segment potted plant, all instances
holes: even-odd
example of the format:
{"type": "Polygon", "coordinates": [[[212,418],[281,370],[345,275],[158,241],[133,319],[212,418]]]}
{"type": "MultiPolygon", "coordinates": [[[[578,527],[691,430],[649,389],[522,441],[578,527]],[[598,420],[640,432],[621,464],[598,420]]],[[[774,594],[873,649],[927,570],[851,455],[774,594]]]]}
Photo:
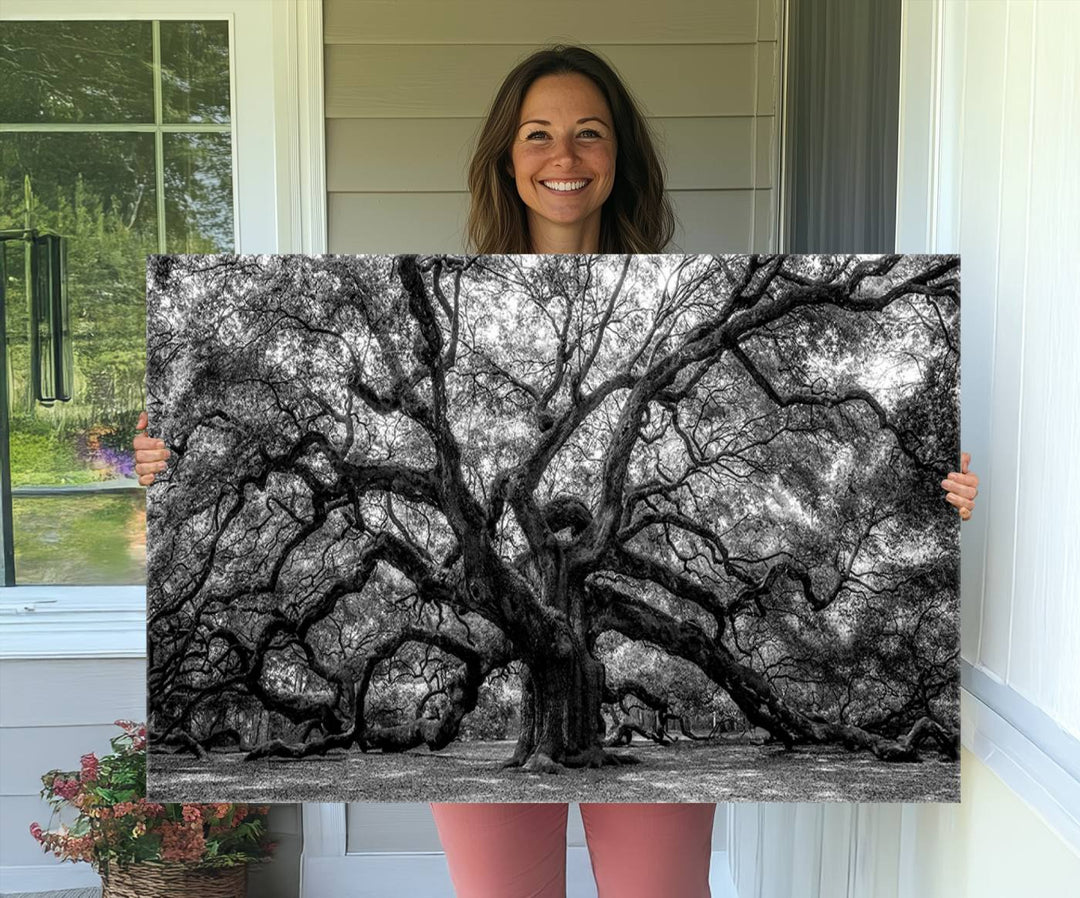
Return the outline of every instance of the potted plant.
{"type": "Polygon", "coordinates": [[[50,828],[58,813],[72,809],[76,812],[75,822],[44,831],[36,821],[29,829],[42,848],[63,860],[90,862],[102,878],[103,898],[185,898],[244,898],[248,864],[269,861],[276,844],[268,839],[267,816],[270,807],[227,803],[197,804],[162,804],[146,800],[146,726],[118,719],[122,734],[110,740],[114,753],[98,758],[92,753],[82,755],[80,771],[52,770],[42,776],[41,796],[54,808],[50,828]]]}

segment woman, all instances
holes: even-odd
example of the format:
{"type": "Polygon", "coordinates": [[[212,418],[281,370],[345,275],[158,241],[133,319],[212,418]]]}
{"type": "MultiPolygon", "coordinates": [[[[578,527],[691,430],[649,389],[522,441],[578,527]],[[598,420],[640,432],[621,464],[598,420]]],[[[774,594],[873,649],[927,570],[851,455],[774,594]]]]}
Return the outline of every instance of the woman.
{"type": "MultiPolygon", "coordinates": [[[[467,227],[472,251],[480,253],[655,253],[663,251],[672,237],[675,222],[663,187],[663,173],[644,118],[615,72],[596,55],[581,47],[557,47],[535,53],[511,71],[497,93],[481,133],[468,175],[472,204],[467,227]]],[[[565,894],[565,837],[568,806],[564,803],[511,804],[431,804],[456,891],[463,898],[560,898],[565,894]]],[[[709,894],[708,877],[715,804],[581,804],[581,811],[600,898],[706,898],[709,894]]],[[[964,453],[961,468],[941,484],[964,521],[970,517],[979,479],[967,470],[969,456],[964,453]]],[[[135,440],[137,475],[144,486],[166,465],[164,442],[139,435],[135,440]]],[[[137,427],[145,429],[145,414],[137,427]]]]}

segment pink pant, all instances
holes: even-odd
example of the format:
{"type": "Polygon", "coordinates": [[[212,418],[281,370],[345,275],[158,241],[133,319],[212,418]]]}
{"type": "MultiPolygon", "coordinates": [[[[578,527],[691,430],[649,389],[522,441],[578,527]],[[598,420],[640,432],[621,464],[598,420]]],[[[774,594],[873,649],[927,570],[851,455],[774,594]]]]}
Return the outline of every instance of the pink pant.
{"type": "MultiPolygon", "coordinates": [[[[431,803],[431,807],[458,898],[565,898],[567,803],[509,803],[505,804],[431,803]]],[[[582,803],[580,807],[599,898],[710,898],[708,879],[715,804],[674,804],[582,803]]]]}

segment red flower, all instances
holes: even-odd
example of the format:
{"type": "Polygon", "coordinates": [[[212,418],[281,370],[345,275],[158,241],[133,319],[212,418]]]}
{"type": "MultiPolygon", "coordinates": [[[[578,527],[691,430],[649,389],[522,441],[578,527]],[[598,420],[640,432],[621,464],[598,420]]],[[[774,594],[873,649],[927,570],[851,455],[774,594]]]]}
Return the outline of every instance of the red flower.
{"type": "Polygon", "coordinates": [[[81,780],[85,782],[90,782],[94,781],[98,778],[99,766],[99,762],[94,753],[91,752],[82,756],[81,759],[82,768],[81,773],[81,780]]]}
{"type": "Polygon", "coordinates": [[[199,861],[206,845],[201,826],[197,824],[174,822],[167,821],[161,824],[162,841],[161,846],[161,855],[163,860],[170,861],[199,861]]]}
{"type": "Polygon", "coordinates": [[[79,792],[79,783],[75,780],[64,779],[57,776],[52,785],[53,791],[63,799],[70,800],[79,792]]]}
{"type": "Polygon", "coordinates": [[[43,831],[41,827],[37,822],[33,822],[30,826],[30,830],[31,834],[36,841],[41,842],[43,841],[43,831]]]}

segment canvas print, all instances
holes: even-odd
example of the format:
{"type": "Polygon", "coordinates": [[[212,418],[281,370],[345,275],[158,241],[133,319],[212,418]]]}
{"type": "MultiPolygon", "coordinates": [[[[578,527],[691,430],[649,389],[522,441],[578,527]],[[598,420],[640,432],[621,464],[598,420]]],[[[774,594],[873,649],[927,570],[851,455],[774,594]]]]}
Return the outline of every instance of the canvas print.
{"type": "Polygon", "coordinates": [[[959,801],[959,518],[940,483],[959,464],[960,257],[946,255],[158,255],[147,258],[149,432],[172,449],[168,467],[148,489],[148,794],[160,801],[959,801]]]}

